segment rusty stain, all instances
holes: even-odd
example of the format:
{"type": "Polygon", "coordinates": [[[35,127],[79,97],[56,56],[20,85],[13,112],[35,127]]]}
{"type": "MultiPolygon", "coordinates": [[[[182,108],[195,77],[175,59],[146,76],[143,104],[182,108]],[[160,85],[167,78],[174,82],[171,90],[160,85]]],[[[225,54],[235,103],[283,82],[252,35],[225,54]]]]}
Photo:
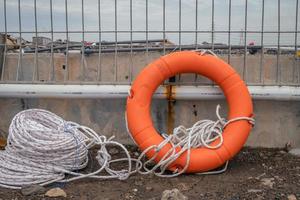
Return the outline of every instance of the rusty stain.
{"type": "Polygon", "coordinates": [[[173,85],[167,85],[166,88],[166,98],[168,102],[167,113],[167,132],[168,134],[172,134],[173,132],[175,120],[175,112],[174,108],[175,98],[175,86],[173,85]]]}
{"type": "Polygon", "coordinates": [[[7,143],[6,139],[2,138],[0,138],[0,150],[4,150],[7,143]]]}

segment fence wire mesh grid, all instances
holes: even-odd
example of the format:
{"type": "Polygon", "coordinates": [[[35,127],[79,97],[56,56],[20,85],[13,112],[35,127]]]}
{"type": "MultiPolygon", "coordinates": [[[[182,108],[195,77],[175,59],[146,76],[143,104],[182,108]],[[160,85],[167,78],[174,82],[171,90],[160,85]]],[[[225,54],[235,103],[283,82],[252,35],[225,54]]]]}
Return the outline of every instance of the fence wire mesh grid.
{"type": "MultiPolygon", "coordinates": [[[[299,51],[298,10],[299,4],[298,0],[209,0],[115,0],[0,0],[0,13],[4,17],[0,17],[0,63],[1,83],[70,84],[74,83],[95,84],[130,84],[141,69],[154,59],[171,52],[186,50],[210,49],[236,69],[248,85],[300,85],[299,51]]],[[[213,84],[209,80],[197,75],[179,75],[166,83],[202,85],[213,84]]]]}

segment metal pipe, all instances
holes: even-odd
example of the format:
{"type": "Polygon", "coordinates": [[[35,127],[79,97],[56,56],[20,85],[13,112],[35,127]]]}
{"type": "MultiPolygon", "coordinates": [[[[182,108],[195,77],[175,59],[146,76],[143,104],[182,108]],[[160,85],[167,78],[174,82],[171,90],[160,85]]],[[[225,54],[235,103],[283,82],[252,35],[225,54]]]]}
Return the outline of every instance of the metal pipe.
{"type": "Polygon", "coordinates": [[[244,58],[243,63],[242,76],[244,81],[247,81],[247,50],[248,52],[247,47],[247,31],[248,15],[247,17],[248,13],[248,0],[245,0],[245,11],[244,28],[244,49],[245,47],[244,52],[244,58]]]}
{"type": "Polygon", "coordinates": [[[101,23],[101,2],[102,1],[98,0],[98,32],[99,30],[98,37],[98,41],[99,39],[98,46],[98,58],[97,75],[97,80],[98,82],[101,81],[102,77],[101,79],[102,73],[102,61],[101,57],[102,41],[101,43],[102,39],[102,35],[101,32],[102,28],[101,23]]]}
{"type": "MultiPolygon", "coordinates": [[[[126,98],[131,85],[51,85],[29,84],[0,84],[0,97],[3,98],[92,98],[117,99],[126,98]]],[[[300,101],[300,87],[284,86],[248,86],[249,92],[254,100],[292,101],[300,101]]],[[[224,99],[223,94],[219,87],[215,86],[173,86],[172,97],[177,100],[207,100],[224,99]]],[[[168,97],[166,86],[160,86],[154,94],[154,98],[163,99],[168,97]]]]}
{"type": "Polygon", "coordinates": [[[54,34],[53,17],[53,0],[50,0],[50,17],[51,33],[51,48],[50,46],[51,56],[50,63],[51,69],[51,73],[49,73],[49,79],[50,81],[54,81],[56,76],[55,75],[54,57],[54,49],[53,51],[54,45],[53,46],[54,38],[54,34]]]}
{"type": "Polygon", "coordinates": [[[37,13],[37,7],[36,3],[37,4],[36,0],[34,0],[34,16],[35,32],[35,44],[34,61],[33,72],[32,76],[32,80],[33,82],[39,79],[38,74],[39,74],[38,71],[38,32],[37,34],[38,30],[37,13]]]}
{"type": "MultiPolygon", "coordinates": [[[[81,50],[83,52],[85,51],[85,29],[84,8],[84,0],[81,0],[81,19],[82,25],[81,23],[82,33],[82,40],[81,45],[82,43],[81,50]]],[[[83,53],[81,55],[80,68],[80,72],[81,76],[80,77],[81,81],[84,81],[85,79],[85,54],[83,53]]]]}
{"type": "Polygon", "coordinates": [[[261,25],[261,49],[260,66],[260,82],[263,86],[265,84],[264,75],[265,70],[264,65],[264,27],[265,13],[264,15],[265,9],[265,0],[262,0],[262,8],[261,25]]]}
{"type": "MultiPolygon", "coordinates": [[[[7,51],[7,19],[6,4],[6,0],[4,0],[3,11],[4,9],[4,27],[5,33],[4,31],[5,36],[4,41],[4,49],[1,69],[1,75],[0,80],[3,81],[4,81],[4,73],[6,61],[7,51]]],[[[0,63],[1,65],[1,61],[0,63]]]]}
{"type": "Polygon", "coordinates": [[[69,22],[68,15],[68,0],[65,0],[65,20],[66,36],[66,46],[65,50],[66,48],[65,55],[65,69],[64,78],[64,82],[67,82],[69,78],[69,24],[68,20],[69,22]]]}
{"type": "Polygon", "coordinates": [[[114,67],[115,81],[119,80],[118,79],[118,70],[117,72],[118,66],[118,51],[117,47],[118,37],[118,26],[117,15],[118,17],[117,12],[117,0],[115,0],[114,3],[115,8],[114,9],[114,22],[115,40],[114,57],[114,67]]]}
{"type": "MultiPolygon", "coordinates": [[[[101,33],[130,33],[130,30],[116,30],[118,31],[110,30],[102,30],[101,33]]],[[[282,31],[279,32],[284,34],[289,33],[294,34],[295,32],[300,33],[300,31],[280,30],[282,31]]],[[[247,30],[247,33],[255,33],[259,34],[263,32],[262,31],[260,30],[247,30]]],[[[89,33],[90,34],[94,33],[98,34],[100,32],[97,30],[85,30],[85,33],[89,33]]],[[[75,33],[80,34],[83,32],[80,30],[70,30],[67,32],[73,34],[75,33]]],[[[181,30],[181,33],[195,33],[195,30],[191,29],[192,30],[181,30]]],[[[160,30],[148,30],[148,33],[161,33],[164,31],[160,30]]],[[[228,33],[228,30],[214,30],[214,33],[228,33]]],[[[55,34],[59,34],[66,33],[66,31],[62,30],[55,30],[54,32],[55,34]]],[[[265,30],[264,33],[270,34],[273,33],[277,35],[278,31],[274,31],[270,30],[271,31],[265,30]]],[[[136,33],[146,33],[146,30],[134,30],[131,32],[136,33]]],[[[211,33],[211,30],[199,30],[196,32],[201,33],[211,33]]],[[[240,30],[231,30],[231,33],[243,33],[246,31],[240,30]]],[[[51,33],[50,29],[49,31],[38,31],[38,34],[43,34],[41,33],[47,34],[51,34],[51,33]]],[[[168,33],[178,33],[178,30],[169,30],[169,29],[164,32],[168,33]]],[[[22,31],[22,33],[27,34],[32,34],[36,32],[34,31],[22,31]]],[[[9,31],[6,33],[11,34],[17,34],[20,32],[16,31],[9,31]]]]}
{"type": "Polygon", "coordinates": [[[231,16],[232,2],[233,1],[229,0],[229,12],[228,17],[229,15],[228,24],[228,56],[227,61],[230,65],[231,61],[231,16]]]}

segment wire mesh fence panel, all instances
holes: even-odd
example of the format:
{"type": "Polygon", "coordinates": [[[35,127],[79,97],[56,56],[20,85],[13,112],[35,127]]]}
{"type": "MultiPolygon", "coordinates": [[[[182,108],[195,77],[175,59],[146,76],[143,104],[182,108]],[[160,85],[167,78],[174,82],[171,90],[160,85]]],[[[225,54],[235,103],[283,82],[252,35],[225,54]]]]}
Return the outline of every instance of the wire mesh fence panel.
{"type": "MultiPolygon", "coordinates": [[[[131,84],[137,75],[147,64],[163,55],[173,52],[187,50],[210,49],[226,62],[233,66],[248,85],[300,85],[300,59],[298,26],[299,16],[299,0],[225,0],[184,0],[126,0],[122,1],[100,0],[0,0],[0,83],[70,84],[131,84]]],[[[172,84],[187,85],[210,85],[214,83],[199,75],[193,74],[183,74],[175,77],[172,84]]]]}

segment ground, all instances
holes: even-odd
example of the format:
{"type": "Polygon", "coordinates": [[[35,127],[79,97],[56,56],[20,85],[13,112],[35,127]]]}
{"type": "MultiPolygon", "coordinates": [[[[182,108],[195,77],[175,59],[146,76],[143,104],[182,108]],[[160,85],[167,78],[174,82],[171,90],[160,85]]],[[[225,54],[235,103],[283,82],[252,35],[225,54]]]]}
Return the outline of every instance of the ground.
{"type": "MultiPolygon", "coordinates": [[[[174,178],[159,178],[153,175],[134,175],[125,181],[115,180],[97,180],[87,179],[77,181],[63,185],[59,184],[53,185],[50,187],[61,187],[67,194],[67,198],[61,199],[80,199],[85,200],[108,199],[160,199],[163,191],[175,188],[179,189],[182,193],[190,199],[227,199],[231,200],[248,199],[296,199],[300,199],[300,158],[293,156],[281,149],[256,149],[244,148],[229,164],[228,169],[225,173],[217,175],[184,175],[174,178]]],[[[13,200],[30,199],[49,199],[42,195],[23,196],[20,191],[4,189],[0,189],[0,198],[4,200],[15,199],[13,200]]],[[[130,148],[133,153],[137,150],[130,148]]]]}

